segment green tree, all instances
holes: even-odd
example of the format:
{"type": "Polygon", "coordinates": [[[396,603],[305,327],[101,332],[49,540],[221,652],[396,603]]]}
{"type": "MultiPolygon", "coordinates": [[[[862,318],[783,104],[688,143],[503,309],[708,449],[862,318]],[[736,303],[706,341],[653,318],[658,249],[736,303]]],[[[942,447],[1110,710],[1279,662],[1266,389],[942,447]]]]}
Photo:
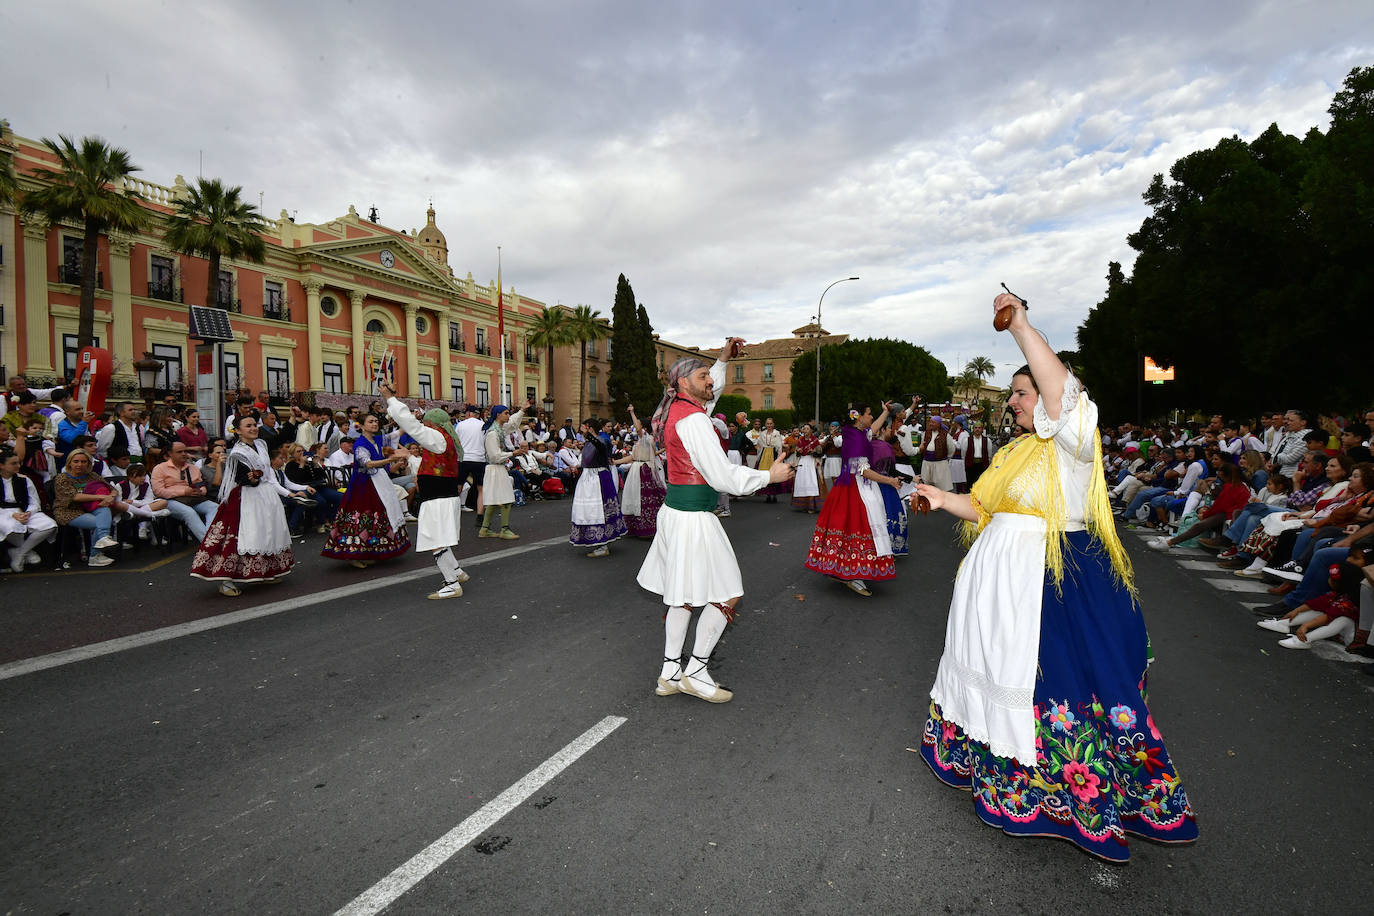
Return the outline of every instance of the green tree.
{"type": "Polygon", "coordinates": [[[577,305],[569,317],[570,342],[580,344],[579,384],[578,403],[578,422],[585,418],[586,358],[588,342],[605,339],[611,335],[611,330],[607,321],[599,312],[586,305],[577,305]]]}
{"type": "Polygon", "coordinates": [[[573,342],[568,312],[560,306],[552,307],[545,306],[530,325],[528,340],[532,347],[543,347],[546,351],[546,377],[548,378],[546,396],[553,397],[555,389],[553,367],[554,365],[554,349],[569,345],[573,342]]]}
{"type": "Polygon", "coordinates": [[[0,206],[4,206],[13,202],[18,195],[18,187],[16,174],[13,165],[12,156],[7,154],[0,154],[0,206]]]}
{"type": "Polygon", "coordinates": [[[169,219],[164,241],[170,248],[189,255],[207,257],[208,269],[205,304],[210,307],[218,304],[216,295],[221,263],[224,257],[260,263],[265,259],[265,244],[260,234],[263,228],[262,216],[254,205],[241,199],[242,186],[225,187],[219,179],[200,179],[188,189],[188,195],[178,200],[175,213],[169,219]]]}
{"type": "Polygon", "coordinates": [[[635,405],[643,420],[649,416],[642,413],[657,404],[663,388],[658,376],[651,326],[645,308],[636,304],[633,290],[622,273],[618,279],[612,314],[611,358],[607,384],[614,418],[628,420],[628,405],[635,405]]]}
{"type": "Polygon", "coordinates": [[[1137,393],[1143,358],[1137,339],[1138,320],[1133,286],[1118,262],[1109,262],[1106,296],[1089,313],[1077,330],[1078,364],[1080,379],[1091,393],[1103,416],[1121,419],[1133,416],[1138,423],[1142,419],[1137,413],[1137,393]]]}
{"type": "Polygon", "coordinates": [[[81,220],[84,228],[82,252],[78,338],[78,347],[90,346],[94,338],[94,310],[98,241],[101,234],[109,231],[136,232],[148,223],[147,211],[141,207],[142,197],[125,187],[125,180],[138,170],[126,150],[110,146],[101,137],[83,137],[79,145],[66,135],[59,135],[57,142],[45,137],[42,142],[56,159],[58,168],[37,168],[33,174],[44,186],[24,196],[23,211],[27,214],[43,214],[51,224],[66,220],[81,220]]]}
{"type": "MultiPolygon", "coordinates": [[[[851,340],[821,348],[821,423],[845,417],[850,403],[863,402],[874,408],[876,415],[883,400],[897,400],[905,406],[916,393],[928,401],[938,402],[948,400],[950,392],[946,367],[923,347],[905,341],[884,339],[851,340]]],[[[800,418],[807,420],[814,400],[815,350],[810,350],[797,357],[792,366],[790,397],[800,418]]]]}
{"type": "Polygon", "coordinates": [[[732,394],[720,394],[715,404],[715,412],[724,414],[728,422],[732,422],[738,412],[752,413],[752,402],[747,396],[732,394]]]}

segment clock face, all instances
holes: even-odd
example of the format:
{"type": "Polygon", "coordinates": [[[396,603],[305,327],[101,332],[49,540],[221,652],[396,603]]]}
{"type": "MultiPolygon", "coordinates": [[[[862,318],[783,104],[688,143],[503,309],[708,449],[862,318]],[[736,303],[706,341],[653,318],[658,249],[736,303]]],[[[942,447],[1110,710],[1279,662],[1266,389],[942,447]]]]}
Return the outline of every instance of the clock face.
{"type": "Polygon", "coordinates": [[[387,268],[392,268],[395,263],[395,255],[388,249],[383,249],[380,253],[380,263],[387,268]]]}

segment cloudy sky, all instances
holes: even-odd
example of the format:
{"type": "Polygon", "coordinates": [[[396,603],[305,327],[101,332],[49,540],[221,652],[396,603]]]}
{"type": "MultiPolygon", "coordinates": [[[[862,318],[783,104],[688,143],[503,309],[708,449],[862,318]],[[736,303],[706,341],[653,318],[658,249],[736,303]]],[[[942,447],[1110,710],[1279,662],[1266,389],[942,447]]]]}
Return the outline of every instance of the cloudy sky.
{"type": "Polygon", "coordinates": [[[1374,65],[1374,5],[1365,2],[979,2],[722,2],[519,0],[492,2],[44,2],[0,4],[0,77],[7,88],[0,112],[22,137],[98,134],[130,151],[147,180],[168,184],[177,173],[224,178],[274,217],[283,207],[307,222],[377,206],[386,225],[418,228],[432,196],[456,272],[490,282],[502,245],[505,284],[544,302],[587,303],[609,315],[617,274],[625,272],[661,335],[707,347],[732,332],[750,339],[783,336],[812,318],[820,292],[835,279],[857,275],[825,296],[823,323],[833,332],[907,339],[927,347],[954,371],[975,354],[993,357],[1004,383],[1019,357],[1011,340],[990,330],[990,302],[1001,280],[1031,301],[1031,318],[1058,348],[1073,348],[1073,331],[1103,293],[1108,260],[1132,261],[1125,237],[1145,215],[1140,193],[1179,157],[1235,133],[1249,140],[1273,122],[1291,134],[1328,126],[1327,107],[1351,67],[1374,65]]]}

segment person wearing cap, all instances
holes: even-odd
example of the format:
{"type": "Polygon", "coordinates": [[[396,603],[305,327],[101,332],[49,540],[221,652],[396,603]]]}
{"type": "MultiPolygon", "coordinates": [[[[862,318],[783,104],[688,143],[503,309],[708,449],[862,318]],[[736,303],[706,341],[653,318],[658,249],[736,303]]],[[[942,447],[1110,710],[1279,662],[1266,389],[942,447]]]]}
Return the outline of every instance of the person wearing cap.
{"type": "MultiPolygon", "coordinates": [[[[524,408],[512,414],[506,406],[500,404],[491,406],[484,430],[484,451],[486,462],[482,484],[482,498],[485,504],[478,536],[482,538],[497,537],[511,541],[520,537],[509,527],[510,511],[515,499],[511,476],[505,464],[517,454],[525,454],[529,447],[523,444],[514,450],[506,451],[506,440],[517,431],[524,414],[524,408]],[[501,515],[499,531],[491,530],[498,507],[501,515]]],[[[526,406],[533,409],[531,400],[526,406]]]]}
{"type": "Polygon", "coordinates": [[[417,420],[390,385],[383,383],[380,392],[386,399],[388,416],[423,449],[416,477],[418,515],[416,551],[430,551],[443,578],[443,585],[427,597],[436,601],[463,595],[462,585],[470,579],[459,565],[454,553],[460,538],[461,490],[460,468],[463,455],[453,431],[448,413],[439,407],[424,412],[423,421],[417,420]]]}
{"type": "Polygon", "coordinates": [[[465,483],[469,485],[463,511],[475,511],[478,515],[478,527],[484,510],[482,488],[486,465],[483,422],[480,417],[480,408],[470,403],[465,406],[465,417],[453,425],[462,457],[459,475],[460,486],[465,483]]]}

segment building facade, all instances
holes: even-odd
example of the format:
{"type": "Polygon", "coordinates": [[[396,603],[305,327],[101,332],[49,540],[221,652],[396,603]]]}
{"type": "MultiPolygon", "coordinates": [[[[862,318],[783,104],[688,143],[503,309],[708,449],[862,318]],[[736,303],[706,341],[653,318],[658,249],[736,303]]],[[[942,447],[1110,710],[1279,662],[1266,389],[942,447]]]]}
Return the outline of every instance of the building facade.
{"type": "MultiPolygon", "coordinates": [[[[746,343],[743,355],[732,361],[727,371],[725,393],[749,397],[752,408],[760,410],[793,409],[798,421],[808,419],[814,405],[809,399],[800,406],[793,404],[791,397],[792,364],[803,353],[816,351],[819,347],[844,343],[849,335],[831,335],[817,324],[811,323],[794,330],[791,337],[770,339],[755,343],[746,343]]],[[[719,355],[720,349],[703,351],[713,360],[719,355]]]]}
{"type": "MultiPolygon", "coordinates": [[[[194,378],[195,341],[188,339],[188,304],[215,305],[228,311],[235,339],[224,346],[223,384],[226,389],[267,390],[276,404],[305,392],[332,406],[368,400],[377,364],[385,360],[403,396],[448,402],[509,403],[546,396],[545,356],[527,343],[529,323],[544,305],[509,288],[503,292],[505,340],[497,339],[497,287],[454,275],[432,205],[423,230],[399,231],[360,217],[355,208],[325,224],[297,223],[285,212],[262,226],[267,255],[262,263],[224,259],[215,286],[214,302],[206,303],[209,261],[168,249],[161,240],[167,217],[187,192],[187,182],[178,175],[170,186],[132,179],[126,185],[141,196],[151,219],[145,232],[101,236],[96,262],[95,338],[114,358],[116,393],[136,385],[132,362],[146,351],[163,363],[158,392],[186,398],[194,378]],[[505,349],[506,391],[500,391],[500,355],[505,349]]],[[[34,387],[72,375],[75,369],[83,226],[78,223],[51,225],[10,205],[0,209],[0,363],[5,375],[24,372],[34,387]]],[[[32,170],[55,165],[44,145],[16,136],[0,121],[0,145],[13,159],[21,195],[40,186],[32,170]]]]}

